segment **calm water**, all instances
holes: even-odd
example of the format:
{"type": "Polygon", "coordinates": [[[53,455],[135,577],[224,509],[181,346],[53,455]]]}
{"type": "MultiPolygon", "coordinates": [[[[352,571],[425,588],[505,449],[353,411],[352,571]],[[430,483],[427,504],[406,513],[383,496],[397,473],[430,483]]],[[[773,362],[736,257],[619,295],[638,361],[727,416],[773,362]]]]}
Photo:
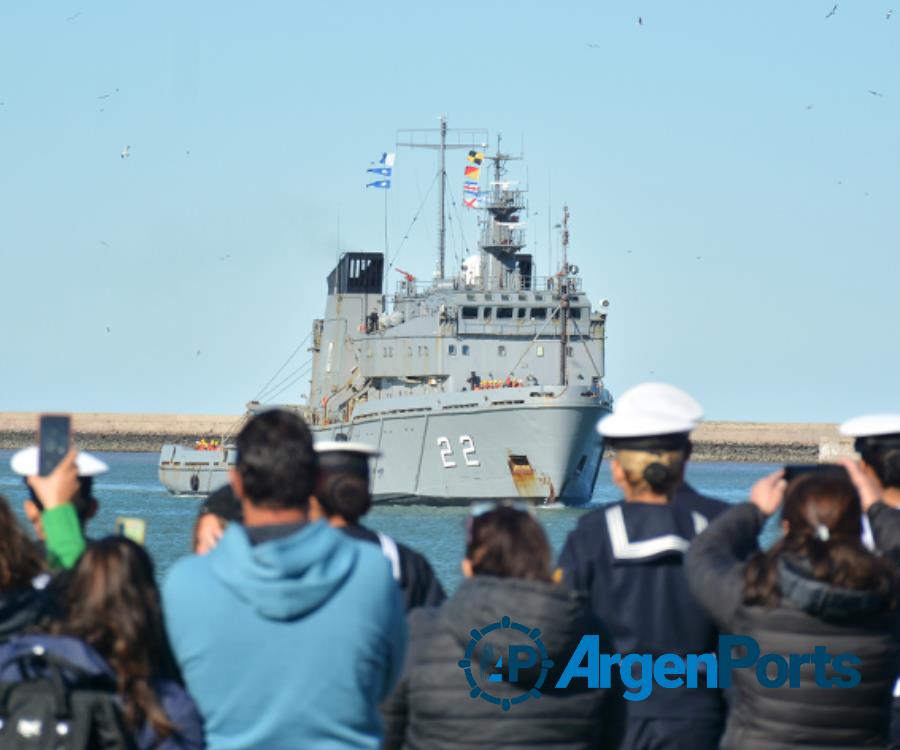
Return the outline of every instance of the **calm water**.
{"type": "MultiPolygon", "coordinates": [[[[147,545],[162,575],[176,559],[188,553],[192,529],[201,500],[171,497],[157,481],[157,453],[98,453],[111,467],[110,472],[95,483],[95,493],[100,503],[100,514],[90,523],[89,532],[94,538],[112,533],[116,516],[139,516],[148,520],[147,545]]],[[[376,507],[368,516],[368,525],[386,533],[426,554],[448,590],[455,587],[459,579],[459,561],[464,542],[464,525],[467,509],[462,507],[439,508],[423,506],[376,507]]],[[[776,468],[769,464],[727,463],[691,463],[688,470],[688,480],[702,492],[732,502],[745,501],[753,481],[776,468]]],[[[557,554],[567,535],[585,509],[552,508],[538,510],[538,517],[542,522],[557,554]]],[[[0,451],[0,493],[12,501],[18,512],[27,494],[21,478],[13,474],[9,467],[10,451],[0,451]]],[[[620,495],[610,480],[608,470],[603,468],[593,502],[599,504],[619,499],[620,495]]],[[[775,531],[768,528],[763,538],[773,538],[775,531]]]]}

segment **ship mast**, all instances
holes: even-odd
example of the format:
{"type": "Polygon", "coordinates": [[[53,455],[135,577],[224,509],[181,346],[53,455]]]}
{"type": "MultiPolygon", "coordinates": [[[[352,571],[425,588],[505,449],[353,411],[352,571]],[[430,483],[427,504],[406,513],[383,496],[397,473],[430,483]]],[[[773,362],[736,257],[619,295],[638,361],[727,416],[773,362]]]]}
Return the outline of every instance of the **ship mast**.
{"type": "Polygon", "coordinates": [[[437,177],[439,181],[439,205],[438,256],[435,279],[440,280],[445,279],[446,237],[446,169],[445,154],[448,149],[462,149],[485,148],[488,137],[487,129],[451,129],[447,127],[446,116],[440,115],[440,128],[422,129],[402,129],[397,131],[396,147],[421,148],[439,150],[439,171],[437,177]],[[431,142],[436,133],[438,137],[436,143],[431,142]]]}
{"type": "Polygon", "coordinates": [[[563,208],[562,235],[562,268],[559,274],[560,285],[560,385],[567,386],[567,380],[568,319],[569,299],[568,291],[569,283],[568,248],[569,238],[568,224],[569,214],[567,204],[563,208]]]}

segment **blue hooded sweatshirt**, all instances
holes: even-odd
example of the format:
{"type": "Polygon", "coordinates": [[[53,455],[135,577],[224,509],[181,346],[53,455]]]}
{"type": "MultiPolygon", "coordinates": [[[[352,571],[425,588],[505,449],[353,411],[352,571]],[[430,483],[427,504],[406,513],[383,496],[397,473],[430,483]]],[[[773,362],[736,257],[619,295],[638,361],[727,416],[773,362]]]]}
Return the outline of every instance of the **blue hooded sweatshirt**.
{"type": "Polygon", "coordinates": [[[407,636],[402,597],[379,547],[352,539],[322,522],[305,525],[291,535],[253,545],[242,525],[231,524],[211,554],[183,558],[170,570],[163,588],[166,621],[171,643],[187,686],[203,716],[207,745],[212,750],[239,748],[378,749],[382,733],[378,704],[390,693],[402,668],[407,636]]]}

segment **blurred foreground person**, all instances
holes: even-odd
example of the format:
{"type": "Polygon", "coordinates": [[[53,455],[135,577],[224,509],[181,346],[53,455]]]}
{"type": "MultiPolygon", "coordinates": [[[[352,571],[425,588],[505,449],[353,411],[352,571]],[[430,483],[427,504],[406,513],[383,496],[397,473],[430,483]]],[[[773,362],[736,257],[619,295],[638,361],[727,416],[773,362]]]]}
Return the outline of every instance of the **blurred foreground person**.
{"type": "MultiPolygon", "coordinates": [[[[568,537],[558,563],[564,580],[570,587],[588,593],[595,631],[604,653],[673,653],[683,656],[715,651],[718,633],[712,619],[700,608],[689,589],[683,565],[685,552],[712,518],[728,509],[726,504],[712,499],[672,501],[683,482],[685,468],[691,449],[689,434],[696,424],[681,408],[684,393],[664,384],[644,384],[621,395],[612,414],[599,421],[598,430],[615,452],[610,468],[614,483],[623,491],[624,499],[585,514],[568,537]]],[[[693,750],[717,748],[724,721],[724,705],[718,689],[656,688],[642,701],[625,700],[626,685],[649,681],[637,664],[629,675],[614,674],[605,727],[606,746],[613,748],[693,750]]]]}
{"type": "MultiPolygon", "coordinates": [[[[790,672],[799,671],[799,687],[764,687],[753,669],[734,669],[730,709],[722,747],[727,749],[840,748],[886,747],[893,685],[897,674],[897,568],[891,560],[868,551],[861,538],[863,512],[867,514],[880,547],[895,561],[900,550],[899,513],[878,500],[878,488],[872,489],[862,471],[853,462],[845,462],[849,474],[839,467],[819,467],[786,483],[780,470],[754,484],[749,503],[739,504],[715,521],[694,543],[688,555],[688,575],[697,598],[726,632],[750,636],[758,642],[760,654],[779,654],[783,664],[790,659],[790,672]],[[782,505],[781,518],[784,537],[766,552],[756,551],[756,539],[767,517],[782,505]],[[831,656],[858,656],[859,662],[844,661],[842,670],[832,666],[831,656]],[[851,663],[861,679],[857,685],[849,686],[846,668],[851,663]],[[813,663],[813,650],[829,652],[824,664],[813,663]],[[807,655],[806,661],[793,665],[797,654],[807,655]]],[[[771,681],[778,677],[778,664],[768,661],[766,674],[771,681]]]]}
{"type": "MultiPolygon", "coordinates": [[[[71,573],[62,619],[51,627],[52,634],[31,634],[17,637],[0,649],[0,664],[4,665],[0,678],[8,689],[17,682],[31,681],[23,687],[33,696],[40,690],[46,691],[60,723],[42,721],[33,716],[33,726],[26,731],[22,716],[8,728],[8,736],[0,736],[1,747],[28,747],[27,737],[38,747],[66,747],[81,734],[89,747],[135,747],[146,750],[198,750],[204,746],[201,721],[195,705],[177,679],[177,672],[165,635],[152,562],[141,546],[126,538],[110,537],[92,543],[71,573]],[[54,744],[42,744],[44,726],[57,734],[54,744]],[[59,684],[53,680],[41,682],[40,676],[60,675],[59,684]]],[[[21,706],[24,693],[18,693],[10,703],[21,706]]]]}
{"type": "Polygon", "coordinates": [[[46,588],[49,578],[44,571],[44,564],[38,548],[18,522],[5,498],[0,495],[0,644],[23,629],[35,623],[43,614],[47,605],[46,588]]]}
{"type": "Polygon", "coordinates": [[[373,545],[359,544],[323,522],[310,523],[308,505],[318,466],[309,430],[297,415],[274,409],[252,417],[237,437],[238,461],[230,476],[233,489],[243,506],[244,524],[230,524],[216,547],[206,555],[183,558],[170,571],[163,588],[167,629],[190,694],[198,701],[209,748],[378,748],[382,737],[378,703],[386,697],[399,676],[406,644],[406,630],[400,593],[380,551],[373,545]]]}
{"type": "Polygon", "coordinates": [[[89,453],[72,449],[49,476],[38,475],[39,451],[38,446],[31,446],[14,453],[10,463],[13,472],[25,477],[31,498],[24,502],[23,509],[37,536],[45,543],[47,561],[51,568],[70,568],[75,564],[85,549],[85,526],[98,512],[99,504],[93,494],[93,478],[109,471],[106,463],[89,453]]]}
{"type": "Polygon", "coordinates": [[[230,484],[226,484],[213,492],[208,496],[199,509],[192,536],[192,551],[196,554],[206,554],[217,545],[229,523],[243,523],[243,509],[230,484]]]}
{"type": "Polygon", "coordinates": [[[319,472],[312,504],[314,518],[326,518],[329,524],[351,537],[379,545],[390,564],[393,577],[402,590],[406,611],[422,606],[437,606],[445,600],[446,595],[428,560],[416,551],[396,541],[384,533],[372,531],[361,524],[360,520],[373,507],[370,486],[369,459],[380,454],[377,450],[361,443],[324,441],[314,444],[318,456],[319,472]]]}
{"type": "Polygon", "coordinates": [[[583,597],[551,581],[551,548],[541,527],[522,504],[481,503],[474,506],[468,521],[465,557],[461,564],[465,580],[440,608],[422,608],[410,612],[410,650],[401,683],[384,707],[386,722],[385,750],[456,750],[534,748],[577,750],[597,747],[602,727],[599,716],[606,690],[557,691],[553,688],[586,628],[587,611],[583,597]],[[554,664],[541,686],[541,696],[505,713],[497,703],[505,699],[512,700],[534,686],[539,669],[536,665],[519,671],[517,680],[510,682],[509,665],[487,678],[484,670],[493,668],[499,655],[506,665],[507,645],[529,641],[522,633],[509,628],[487,635],[471,654],[472,670],[481,688],[493,695],[495,702],[471,695],[459,663],[467,654],[473,630],[507,619],[537,630],[554,664]]]}

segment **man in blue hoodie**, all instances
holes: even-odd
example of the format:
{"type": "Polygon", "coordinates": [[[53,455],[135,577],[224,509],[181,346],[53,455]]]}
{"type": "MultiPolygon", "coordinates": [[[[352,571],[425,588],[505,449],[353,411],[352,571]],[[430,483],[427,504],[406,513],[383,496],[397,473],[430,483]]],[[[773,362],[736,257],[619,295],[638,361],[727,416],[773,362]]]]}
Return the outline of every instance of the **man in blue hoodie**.
{"type": "Polygon", "coordinates": [[[353,540],[324,522],[308,522],[308,500],[316,479],[317,463],[310,433],[303,421],[289,412],[274,409],[252,418],[237,437],[238,459],[229,479],[243,506],[244,522],[230,524],[218,545],[208,555],[183,558],[168,573],[163,592],[167,630],[186,683],[203,716],[207,745],[212,750],[240,748],[377,749],[382,729],[377,705],[390,693],[402,668],[406,639],[403,603],[387,562],[377,546],[353,540]]]}

